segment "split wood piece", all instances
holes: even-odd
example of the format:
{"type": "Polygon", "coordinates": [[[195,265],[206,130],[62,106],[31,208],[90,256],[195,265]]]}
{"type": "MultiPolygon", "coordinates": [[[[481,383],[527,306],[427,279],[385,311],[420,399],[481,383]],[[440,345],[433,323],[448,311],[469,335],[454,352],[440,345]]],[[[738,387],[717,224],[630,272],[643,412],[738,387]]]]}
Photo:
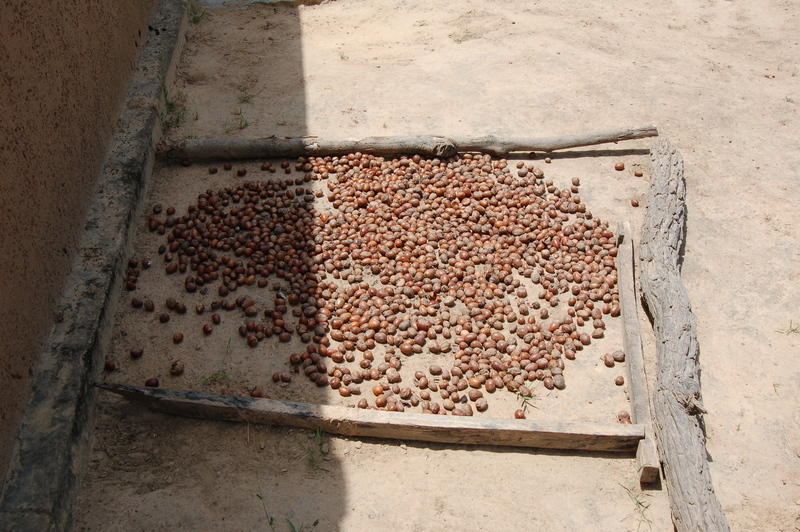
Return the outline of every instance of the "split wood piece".
{"type": "Polygon", "coordinates": [[[140,387],[120,384],[98,383],[96,386],[163,412],[191,417],[309,428],[346,436],[367,437],[460,444],[512,446],[517,447],[632,453],[645,434],[642,425],[608,424],[462,417],[366,410],[338,406],[320,405],[236,396],[212,394],[185,390],[140,387]]]}
{"type": "Polygon", "coordinates": [[[728,531],[729,525],[715,494],[709,469],[701,413],[706,413],[701,404],[698,357],[699,349],[696,334],[696,322],[686,290],[681,279],[679,266],[685,238],[686,218],[684,167],[682,156],[668,140],[658,139],[653,144],[651,151],[652,175],[640,246],[640,280],[645,302],[653,320],[657,347],[658,375],[653,399],[656,435],[662,458],[663,471],[669,494],[673,522],[677,531],[728,531]]]}
{"type": "Polygon", "coordinates": [[[650,397],[648,389],[641,340],[635,288],[634,253],[631,226],[627,221],[623,221],[618,228],[618,234],[621,240],[618,246],[618,254],[616,258],[619,280],[618,285],[623,322],[625,359],[628,372],[628,385],[630,390],[633,422],[642,425],[645,429],[645,438],[639,442],[637,453],[637,462],[641,484],[649,484],[659,480],[660,462],[654,436],[650,404],[650,397]]]}
{"type": "Polygon", "coordinates": [[[174,160],[193,160],[283,158],[303,156],[324,156],[359,152],[376,155],[411,153],[440,157],[450,157],[459,152],[480,152],[498,156],[513,152],[549,151],[657,136],[657,128],[649,125],[562,136],[539,138],[486,136],[482,137],[402,136],[351,138],[296,137],[282,138],[273,137],[260,139],[184,139],[172,145],[160,146],[159,155],[174,160]]]}

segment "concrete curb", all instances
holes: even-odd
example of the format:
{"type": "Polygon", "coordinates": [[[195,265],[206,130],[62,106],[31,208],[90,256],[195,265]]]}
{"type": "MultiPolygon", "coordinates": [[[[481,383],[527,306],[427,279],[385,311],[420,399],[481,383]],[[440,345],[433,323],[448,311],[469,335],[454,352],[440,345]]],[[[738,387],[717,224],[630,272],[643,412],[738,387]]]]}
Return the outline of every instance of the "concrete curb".
{"type": "Polygon", "coordinates": [[[146,194],[155,159],[155,146],[161,135],[160,111],[164,103],[163,88],[174,71],[174,61],[179,56],[186,24],[186,0],[160,0],[151,25],[159,30],[152,32],[139,57],[138,68],[129,86],[116,131],[109,145],[109,151],[88,211],[84,230],[59,306],[66,309],[63,322],[54,324],[34,376],[30,400],[19,428],[0,502],[0,530],[69,530],[72,525],[72,515],[90,444],[94,391],[91,385],[102,365],[108,345],[134,224],[138,217],[141,203],[146,194]]]}

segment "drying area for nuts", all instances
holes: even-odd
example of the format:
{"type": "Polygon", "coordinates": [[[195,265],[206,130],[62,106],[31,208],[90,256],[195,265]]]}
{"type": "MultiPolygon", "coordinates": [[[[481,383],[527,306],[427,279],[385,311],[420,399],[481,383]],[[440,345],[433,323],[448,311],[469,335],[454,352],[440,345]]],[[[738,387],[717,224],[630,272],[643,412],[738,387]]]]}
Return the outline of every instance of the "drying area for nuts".
{"type": "Polygon", "coordinates": [[[355,155],[301,158],[291,161],[161,164],[139,225],[107,366],[109,382],[401,412],[494,418],[630,424],[620,313],[615,225],[594,215],[581,197],[582,176],[550,174],[549,159],[505,159],[469,154],[449,158],[355,155]]]}

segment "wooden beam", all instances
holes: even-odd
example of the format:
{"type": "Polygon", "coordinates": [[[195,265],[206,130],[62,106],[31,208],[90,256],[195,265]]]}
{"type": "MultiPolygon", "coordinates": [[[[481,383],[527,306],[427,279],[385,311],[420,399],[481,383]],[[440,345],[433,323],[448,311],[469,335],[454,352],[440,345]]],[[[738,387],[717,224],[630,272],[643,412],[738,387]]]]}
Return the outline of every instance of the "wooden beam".
{"type": "Polygon", "coordinates": [[[369,437],[457,444],[490,445],[520,447],[632,453],[645,435],[642,425],[608,424],[447,416],[411,413],[401,413],[243,397],[164,388],[148,388],[120,384],[98,383],[96,386],[163,412],[192,417],[320,429],[329,433],[355,437],[369,437]]]}
{"type": "Polygon", "coordinates": [[[683,157],[667,139],[657,139],[651,149],[652,174],[640,246],[640,281],[646,305],[652,317],[655,331],[658,367],[657,383],[654,395],[655,431],[661,455],[665,481],[669,492],[673,523],[677,531],[726,531],[730,528],[715,494],[707,459],[703,426],[699,366],[699,348],[696,335],[696,319],[692,311],[688,295],[681,279],[679,266],[685,240],[686,218],[684,167],[683,157]]]}
{"type": "Polygon", "coordinates": [[[625,359],[628,372],[628,385],[631,397],[632,411],[632,421],[643,426],[645,430],[645,438],[639,442],[637,453],[637,461],[641,483],[648,484],[659,480],[660,462],[654,436],[650,404],[650,397],[647,382],[641,341],[635,284],[633,239],[630,224],[625,220],[619,225],[618,234],[620,239],[616,260],[619,279],[618,283],[623,324],[625,359]]]}
{"type": "Polygon", "coordinates": [[[358,152],[376,155],[415,154],[443,157],[449,157],[461,152],[479,152],[499,156],[514,152],[526,152],[539,151],[543,152],[657,136],[659,131],[653,126],[648,125],[545,138],[485,136],[481,137],[449,137],[428,135],[414,136],[397,136],[350,138],[300,137],[249,139],[183,139],[172,145],[159,146],[159,155],[174,160],[193,160],[287,158],[291,157],[335,155],[358,152]]]}

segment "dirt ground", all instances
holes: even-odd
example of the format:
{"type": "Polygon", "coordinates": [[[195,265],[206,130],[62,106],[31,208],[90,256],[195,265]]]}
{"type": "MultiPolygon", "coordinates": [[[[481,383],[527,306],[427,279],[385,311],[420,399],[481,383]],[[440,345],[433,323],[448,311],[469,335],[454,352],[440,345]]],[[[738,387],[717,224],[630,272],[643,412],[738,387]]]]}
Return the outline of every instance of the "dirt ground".
{"type": "MultiPolygon", "coordinates": [[[[681,150],[686,162],[688,230],[683,276],[698,322],[708,452],[717,495],[734,530],[797,530],[800,525],[800,437],[797,307],[800,270],[796,232],[792,228],[800,154],[796,98],[800,99],[799,20],[791,2],[772,2],[754,7],[733,2],[607,3],[592,1],[570,6],[506,1],[428,2],[359,2],[343,0],[312,6],[256,5],[198,9],[190,26],[178,84],[171,91],[181,123],[169,133],[174,138],[320,135],[341,136],[411,134],[544,136],[652,123],[681,150]]],[[[670,530],[667,492],[638,489],[635,460],[627,457],[347,439],[305,431],[182,419],[155,414],[102,394],[98,398],[93,449],[79,502],[76,528],[90,530],[240,530],[301,528],[321,530],[361,530],[378,525],[401,530],[443,529],[670,530]]],[[[162,385],[244,393],[256,385],[279,398],[288,388],[270,389],[271,368],[240,344],[227,314],[214,334],[203,338],[192,312],[169,323],[183,328],[187,339],[176,348],[155,317],[130,312],[126,292],[110,358],[121,360],[121,370],[103,378],[138,384],[156,371],[162,385]],[[191,361],[178,384],[166,372],[173,357],[191,361]],[[134,343],[148,346],[142,359],[133,362],[125,353],[134,343]]],[[[581,196],[598,219],[630,222],[638,235],[648,186],[647,140],[553,154],[551,163],[534,162],[558,183],[581,177],[581,196]],[[625,172],[613,171],[616,161],[626,162],[625,172]]],[[[563,393],[542,393],[534,415],[611,422],[626,399],[610,382],[615,374],[594,358],[580,358],[566,370],[569,385],[563,393]]],[[[202,191],[237,177],[220,172],[212,185],[205,165],[158,168],[148,202],[184,208],[202,191]]],[[[144,274],[140,290],[161,305],[169,287],[155,271],[144,274]]],[[[642,321],[649,379],[655,375],[655,349],[647,321],[642,321]]],[[[134,246],[152,255],[158,237],[142,230],[134,246]]],[[[258,165],[246,162],[252,178],[258,165]]]]}

